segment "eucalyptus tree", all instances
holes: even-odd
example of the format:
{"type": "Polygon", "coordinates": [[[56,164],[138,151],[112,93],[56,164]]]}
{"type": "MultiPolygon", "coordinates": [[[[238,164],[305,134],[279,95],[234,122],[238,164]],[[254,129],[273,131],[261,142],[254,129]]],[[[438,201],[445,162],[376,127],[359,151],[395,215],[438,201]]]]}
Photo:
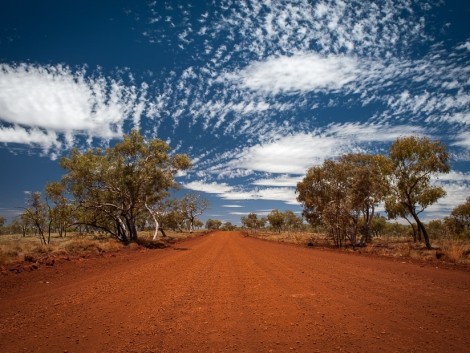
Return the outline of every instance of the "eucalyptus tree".
{"type": "Polygon", "coordinates": [[[303,220],[302,218],[297,216],[294,212],[290,210],[287,210],[282,213],[284,220],[284,226],[285,230],[292,231],[298,231],[302,229],[303,227],[303,220]]]}
{"type": "Polygon", "coordinates": [[[388,158],[382,155],[375,155],[359,153],[343,155],[338,159],[338,163],[343,164],[347,172],[346,176],[348,184],[348,189],[347,194],[351,210],[356,210],[360,219],[358,219],[361,236],[360,244],[371,241],[370,227],[375,214],[375,210],[379,203],[383,201],[388,194],[389,188],[387,177],[391,169],[391,164],[388,158]]]}
{"type": "Polygon", "coordinates": [[[266,217],[272,228],[280,233],[285,225],[285,219],[283,213],[276,209],[273,209],[266,217]]]}
{"type": "Polygon", "coordinates": [[[184,170],[190,167],[190,160],[186,155],[182,154],[169,155],[170,149],[166,143],[158,139],[145,141],[137,130],[132,130],[130,134],[124,136],[122,141],[105,150],[98,148],[81,152],[74,148],[68,157],[62,159],[60,163],[67,173],[62,179],[65,193],[69,194],[73,197],[77,212],[77,222],[100,229],[111,234],[124,243],[137,240],[137,231],[136,222],[139,216],[164,198],[168,193],[169,189],[175,187],[174,177],[178,171],[184,170]]]}
{"type": "Polygon", "coordinates": [[[336,246],[341,247],[347,238],[351,238],[351,242],[355,247],[355,233],[351,234],[352,220],[350,210],[350,203],[348,197],[348,186],[347,171],[344,165],[334,160],[327,160],[320,166],[315,166],[309,169],[305,177],[296,186],[297,199],[303,206],[303,215],[312,226],[322,225],[333,240],[336,246]]]}
{"type": "Polygon", "coordinates": [[[264,217],[258,218],[257,214],[255,213],[249,213],[248,215],[244,216],[241,217],[241,222],[243,227],[250,229],[256,229],[254,230],[260,229],[264,227],[267,221],[268,220],[264,217]]]}
{"type": "Polygon", "coordinates": [[[187,194],[181,199],[180,204],[182,214],[184,218],[188,221],[189,227],[189,231],[192,232],[194,228],[194,224],[197,216],[202,215],[208,206],[208,201],[199,194],[192,192],[187,194]]]}
{"type": "Polygon", "coordinates": [[[222,226],[222,222],[219,220],[212,219],[208,219],[206,222],[206,229],[211,230],[218,230],[222,226]]]}
{"type": "Polygon", "coordinates": [[[232,231],[236,229],[236,228],[237,227],[230,222],[228,221],[222,224],[222,228],[220,229],[227,231],[232,231]]]}
{"type": "Polygon", "coordinates": [[[60,237],[65,236],[67,232],[67,228],[73,223],[73,207],[70,201],[65,197],[64,190],[64,185],[59,182],[52,182],[47,184],[45,190],[46,198],[46,202],[48,206],[50,215],[52,222],[51,224],[56,228],[58,232],[60,237]]]}
{"type": "Polygon", "coordinates": [[[26,237],[26,233],[30,231],[31,223],[30,219],[27,214],[27,212],[22,212],[22,213],[14,218],[13,219],[10,225],[10,229],[13,234],[21,233],[23,237],[26,237]]]}
{"type": "Polygon", "coordinates": [[[390,169],[390,163],[386,157],[378,155],[358,154],[346,154],[334,160],[327,160],[320,166],[315,166],[309,169],[303,180],[297,184],[296,192],[298,193],[297,200],[303,204],[303,215],[312,226],[322,225],[332,238],[336,246],[342,246],[345,240],[349,239],[354,248],[357,243],[357,235],[362,233],[361,244],[371,240],[370,231],[370,225],[375,213],[375,209],[388,193],[388,183],[386,176],[390,169]]]}
{"type": "Polygon", "coordinates": [[[391,172],[389,176],[391,194],[387,197],[385,204],[386,210],[392,218],[395,215],[405,216],[410,215],[416,223],[418,230],[423,236],[427,248],[431,249],[429,237],[425,227],[419,216],[427,207],[435,203],[446,194],[443,188],[432,184],[431,180],[432,176],[437,177],[439,173],[448,173],[450,169],[448,162],[448,154],[444,145],[438,141],[432,141],[425,137],[420,138],[412,136],[397,139],[390,147],[389,155],[392,165],[391,172]]]}
{"type": "Polygon", "coordinates": [[[466,202],[455,207],[451,212],[449,219],[452,225],[453,230],[457,233],[463,233],[470,230],[470,196],[466,198],[466,202]]]}
{"type": "Polygon", "coordinates": [[[49,244],[51,239],[51,231],[48,232],[48,237],[45,236],[46,231],[51,225],[51,218],[49,217],[47,205],[43,200],[40,192],[31,192],[26,202],[27,204],[21,216],[21,218],[31,225],[35,230],[42,244],[49,244]]]}
{"type": "Polygon", "coordinates": [[[153,237],[153,240],[156,240],[158,235],[158,231],[162,232],[163,237],[166,237],[165,229],[170,229],[176,231],[176,230],[181,231],[184,221],[184,215],[180,207],[180,201],[168,198],[165,198],[151,207],[147,204],[145,204],[146,209],[148,210],[153,221],[155,225],[155,229],[153,237]]]}

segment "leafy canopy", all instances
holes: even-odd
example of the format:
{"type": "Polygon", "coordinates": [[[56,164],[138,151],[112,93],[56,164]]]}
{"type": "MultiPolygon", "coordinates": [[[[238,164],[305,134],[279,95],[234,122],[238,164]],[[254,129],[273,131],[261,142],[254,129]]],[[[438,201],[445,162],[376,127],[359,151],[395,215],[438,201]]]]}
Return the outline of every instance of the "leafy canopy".
{"type": "Polygon", "coordinates": [[[72,196],[79,212],[78,223],[89,225],[103,230],[112,234],[122,241],[127,242],[137,240],[136,220],[146,209],[145,204],[156,204],[167,195],[169,189],[175,187],[174,177],[178,171],[190,168],[190,160],[186,155],[182,154],[169,155],[169,146],[163,141],[155,139],[146,142],[136,129],[128,135],[124,136],[123,141],[105,150],[99,149],[91,149],[83,153],[73,148],[68,158],[61,159],[61,165],[67,172],[62,181],[66,191],[72,196]]]}

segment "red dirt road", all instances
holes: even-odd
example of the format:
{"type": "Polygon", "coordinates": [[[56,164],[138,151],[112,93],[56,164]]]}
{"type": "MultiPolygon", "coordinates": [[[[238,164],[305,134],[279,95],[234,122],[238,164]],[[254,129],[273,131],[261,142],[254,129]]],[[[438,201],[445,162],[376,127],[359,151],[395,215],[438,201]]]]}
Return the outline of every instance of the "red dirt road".
{"type": "Polygon", "coordinates": [[[32,272],[0,277],[0,352],[360,352],[470,352],[470,273],[353,255],[278,244],[244,237],[239,233],[219,232],[178,244],[175,248],[129,252],[121,255],[66,263],[32,272]]]}

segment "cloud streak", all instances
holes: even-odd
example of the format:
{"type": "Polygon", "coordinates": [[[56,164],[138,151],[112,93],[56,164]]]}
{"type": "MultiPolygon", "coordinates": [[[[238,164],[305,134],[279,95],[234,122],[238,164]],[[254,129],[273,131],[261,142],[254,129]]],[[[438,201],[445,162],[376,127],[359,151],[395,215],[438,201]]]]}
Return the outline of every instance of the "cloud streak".
{"type": "Polygon", "coordinates": [[[69,67],[60,65],[52,66],[44,66],[28,64],[14,65],[0,64],[0,120],[4,125],[0,131],[2,142],[32,144],[42,145],[45,150],[71,144],[75,135],[81,135],[91,139],[95,138],[106,140],[119,137],[123,134],[125,121],[130,121],[132,126],[138,127],[146,105],[147,84],[143,84],[139,87],[124,84],[123,80],[107,78],[100,75],[88,77],[84,69],[73,71],[69,67]]]}
{"type": "Polygon", "coordinates": [[[242,88],[274,94],[298,92],[323,91],[336,91],[356,79],[358,74],[358,63],[353,58],[342,56],[333,55],[329,56],[322,56],[315,53],[299,53],[292,56],[286,56],[269,58],[261,62],[255,62],[235,74],[227,75],[227,78],[239,83],[242,88]]]}

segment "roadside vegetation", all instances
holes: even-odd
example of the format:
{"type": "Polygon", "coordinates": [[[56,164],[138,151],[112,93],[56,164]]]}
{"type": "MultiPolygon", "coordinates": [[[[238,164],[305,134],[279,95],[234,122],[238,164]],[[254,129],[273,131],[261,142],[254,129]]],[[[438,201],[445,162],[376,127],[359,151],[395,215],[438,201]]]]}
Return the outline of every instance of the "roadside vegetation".
{"type": "MultiPolygon", "coordinates": [[[[373,231],[370,242],[365,246],[353,249],[350,245],[342,247],[342,251],[383,256],[406,260],[415,260],[433,262],[443,262],[470,265],[470,234],[455,234],[444,228],[444,221],[433,221],[426,223],[433,246],[433,250],[428,250],[424,244],[413,239],[411,226],[387,221],[382,216],[378,216],[381,226],[373,231]]],[[[277,231],[268,221],[265,226],[258,228],[243,228],[245,235],[269,241],[298,245],[308,247],[326,249],[338,249],[330,237],[321,227],[313,228],[305,223],[303,229],[277,231]]]]}
{"type": "Polygon", "coordinates": [[[134,129],[129,135],[125,135],[122,141],[106,149],[97,148],[84,151],[73,149],[68,156],[61,159],[60,164],[65,173],[61,180],[48,183],[43,192],[37,191],[28,193],[25,205],[18,216],[7,224],[5,218],[0,216],[0,265],[21,261],[31,262],[35,266],[52,258],[103,253],[122,249],[124,245],[134,244],[152,248],[197,235],[204,224],[197,219],[208,207],[208,201],[193,191],[177,199],[173,191],[179,188],[173,177],[191,167],[190,159],[185,154],[173,154],[166,143],[157,139],[147,141],[134,129]]]}
{"type": "Polygon", "coordinates": [[[389,155],[349,154],[325,161],[322,165],[311,167],[296,189],[297,199],[303,206],[302,219],[289,211],[281,212],[275,209],[265,217],[259,217],[254,213],[241,218],[242,225],[253,235],[266,239],[306,244],[310,246],[322,245],[399,256],[442,259],[452,262],[469,263],[470,249],[470,196],[464,204],[456,207],[447,218],[426,223],[422,221],[421,216],[425,209],[446,195],[444,189],[432,181],[441,175],[449,172],[448,155],[443,145],[437,141],[432,141],[426,138],[406,137],[397,139],[390,147],[389,155]],[[388,218],[378,215],[377,209],[381,205],[388,218]],[[406,220],[407,226],[392,221],[397,219],[406,220]]]}
{"type": "Polygon", "coordinates": [[[100,256],[107,254],[111,254],[123,251],[130,251],[148,248],[162,248],[173,245],[181,241],[200,236],[206,233],[206,230],[182,231],[166,231],[166,238],[161,238],[157,241],[153,241],[153,230],[139,231],[139,241],[130,245],[126,245],[112,237],[104,233],[81,233],[71,232],[67,237],[61,236],[57,233],[51,234],[51,239],[49,243],[45,244],[38,242],[38,236],[33,233],[28,233],[24,236],[21,234],[4,234],[0,236],[0,270],[16,272],[29,271],[37,269],[41,266],[53,266],[56,261],[67,261],[76,258],[86,258],[100,256]]]}
{"type": "MultiPolygon", "coordinates": [[[[209,218],[204,225],[198,218],[208,207],[207,199],[191,191],[178,199],[172,191],[178,188],[173,177],[191,167],[190,159],[185,154],[172,154],[167,144],[159,139],[147,141],[134,129],[118,143],[106,149],[73,150],[59,162],[66,172],[61,180],[47,184],[43,192],[30,192],[20,215],[7,224],[5,218],[0,216],[0,265],[20,261],[39,263],[53,257],[98,254],[121,249],[126,245],[154,248],[162,247],[166,244],[200,234],[199,229],[231,231],[238,228],[231,223],[209,218]]],[[[425,138],[405,137],[396,140],[390,147],[389,155],[372,155],[363,153],[347,154],[310,168],[296,187],[297,200],[303,205],[302,215],[289,210],[281,211],[276,209],[264,215],[251,214],[241,217],[242,228],[250,235],[269,240],[307,245],[343,248],[398,257],[432,258],[458,263],[470,263],[470,196],[464,204],[456,207],[446,218],[425,223],[421,219],[424,210],[446,195],[444,189],[433,182],[440,174],[449,172],[448,155],[442,143],[425,138]],[[397,219],[405,220],[408,224],[396,223],[397,219]],[[376,211],[380,206],[381,214],[376,211]]]]}
{"type": "Polygon", "coordinates": [[[122,141],[105,150],[98,148],[81,151],[73,148],[68,157],[61,158],[60,165],[66,171],[61,180],[46,184],[44,192],[30,192],[20,215],[7,226],[4,218],[0,217],[0,231],[6,234],[17,233],[24,235],[33,232],[43,245],[50,244],[54,233],[61,237],[67,237],[68,232],[73,231],[82,234],[99,232],[108,235],[125,244],[138,241],[139,231],[153,227],[153,239],[156,240],[159,231],[165,238],[165,230],[181,231],[186,228],[190,232],[202,225],[197,217],[207,209],[208,203],[200,194],[188,193],[179,200],[172,196],[172,191],[178,188],[173,178],[176,174],[190,168],[191,162],[185,154],[171,154],[169,147],[165,142],[157,139],[145,141],[136,129],[129,134],[125,135],[122,141]]]}
{"type": "MultiPolygon", "coordinates": [[[[350,244],[342,247],[343,251],[354,251],[360,253],[391,257],[398,259],[434,262],[443,262],[470,265],[470,230],[469,223],[463,227],[461,221],[461,211],[470,206],[470,197],[465,204],[456,207],[449,216],[442,220],[433,220],[425,224],[434,247],[430,251],[415,234],[416,230],[410,225],[388,220],[383,216],[375,215],[371,221],[370,228],[371,239],[365,246],[353,248],[350,244]]],[[[293,211],[281,212],[273,209],[267,216],[262,216],[252,213],[241,218],[242,228],[247,236],[255,237],[261,239],[271,241],[325,249],[337,249],[335,242],[328,233],[321,225],[314,227],[307,223],[301,222],[302,218],[298,216],[294,226],[287,220],[292,218],[293,211]],[[285,218],[279,217],[279,215],[289,215],[285,218]],[[269,222],[270,218],[274,223],[269,222]]]]}

